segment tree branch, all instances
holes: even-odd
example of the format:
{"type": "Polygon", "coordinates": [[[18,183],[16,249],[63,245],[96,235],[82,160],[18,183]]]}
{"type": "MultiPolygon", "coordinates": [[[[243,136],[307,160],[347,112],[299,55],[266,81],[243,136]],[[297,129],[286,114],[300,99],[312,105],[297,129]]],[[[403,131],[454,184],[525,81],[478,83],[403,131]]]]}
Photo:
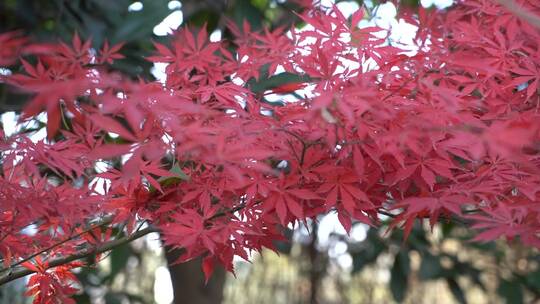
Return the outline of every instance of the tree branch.
{"type": "MultiPolygon", "coordinates": [[[[54,259],[48,262],[49,268],[55,267],[69,263],[89,256],[95,254],[99,254],[114,249],[114,248],[131,242],[141,237],[153,232],[160,232],[157,228],[150,226],[150,227],[137,231],[130,235],[125,237],[107,242],[94,247],[88,247],[76,253],[67,256],[54,259]]],[[[31,274],[35,272],[24,267],[14,267],[39,255],[76,237],[96,228],[110,223],[110,220],[105,220],[105,222],[86,230],[59,243],[53,245],[25,259],[14,264],[8,268],[3,270],[10,270],[7,274],[0,276],[0,286],[6,283],[31,274]]],[[[229,210],[218,212],[207,220],[212,220],[241,210],[245,208],[247,204],[240,204],[240,205],[229,210]]]]}
{"type": "MultiPolygon", "coordinates": [[[[469,225],[470,223],[466,221],[466,220],[456,216],[453,216],[449,218],[438,217],[438,222],[442,222],[444,220],[449,220],[451,221],[459,224],[465,226],[469,225]]],[[[389,217],[393,219],[394,219],[400,214],[394,214],[384,210],[377,210],[377,213],[389,217]]],[[[423,220],[428,218],[422,217],[417,217],[417,219],[423,220]]],[[[466,213],[470,213],[469,214],[474,212],[474,210],[473,210],[469,212],[466,213]]]]}
{"type": "Polygon", "coordinates": [[[498,2],[518,17],[526,21],[532,25],[538,28],[540,28],[540,16],[537,15],[529,11],[528,11],[522,6],[511,0],[498,0],[498,2]]]}
{"type": "Polygon", "coordinates": [[[34,258],[39,255],[49,251],[67,242],[94,230],[94,229],[102,227],[112,222],[112,218],[107,218],[102,222],[71,236],[59,242],[52,245],[33,254],[13,264],[6,268],[0,269],[0,273],[7,271],[21,264],[34,258]]]}
{"type": "MultiPolygon", "coordinates": [[[[66,264],[92,255],[102,253],[135,240],[152,232],[157,232],[159,230],[153,227],[148,227],[125,237],[107,242],[94,247],[89,247],[71,255],[54,259],[48,262],[49,268],[50,268],[66,264]]],[[[15,269],[0,277],[0,286],[6,283],[36,272],[24,267],[16,267],[15,269]]]]}

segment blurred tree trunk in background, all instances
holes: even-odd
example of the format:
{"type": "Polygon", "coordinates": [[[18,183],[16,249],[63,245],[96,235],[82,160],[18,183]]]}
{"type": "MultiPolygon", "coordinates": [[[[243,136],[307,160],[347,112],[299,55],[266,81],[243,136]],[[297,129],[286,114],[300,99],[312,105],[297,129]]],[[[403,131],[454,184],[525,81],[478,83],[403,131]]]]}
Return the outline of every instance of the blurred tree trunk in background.
{"type": "MultiPolygon", "coordinates": [[[[223,300],[223,294],[226,277],[226,271],[221,267],[216,265],[216,269],[206,285],[203,272],[202,271],[200,258],[184,263],[172,265],[178,258],[182,252],[179,250],[165,250],[165,252],[174,292],[174,304],[220,304],[223,300]]],[[[214,11],[218,15],[226,11],[229,0],[182,0],[182,11],[186,20],[190,20],[190,17],[204,10],[214,11]]]]}
{"type": "Polygon", "coordinates": [[[317,247],[317,242],[318,224],[316,221],[312,223],[311,240],[307,246],[311,266],[309,270],[310,282],[310,304],[319,304],[318,295],[318,291],[320,286],[320,282],[325,270],[322,266],[321,259],[321,253],[317,247]]]}
{"type": "Polygon", "coordinates": [[[206,284],[203,272],[202,271],[200,258],[183,263],[172,265],[178,258],[182,254],[182,250],[170,250],[166,249],[165,251],[174,292],[174,304],[218,304],[222,302],[223,298],[223,292],[225,283],[226,273],[222,267],[217,265],[212,276],[206,284]]]}

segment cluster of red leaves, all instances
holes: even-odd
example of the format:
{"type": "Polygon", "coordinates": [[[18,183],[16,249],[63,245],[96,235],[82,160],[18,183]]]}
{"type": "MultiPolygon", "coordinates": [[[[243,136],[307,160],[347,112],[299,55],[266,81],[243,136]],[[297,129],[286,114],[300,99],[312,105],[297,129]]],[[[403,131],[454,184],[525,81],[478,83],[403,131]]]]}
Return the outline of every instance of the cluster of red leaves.
{"type": "Polygon", "coordinates": [[[47,262],[42,261],[41,257],[37,256],[34,264],[30,262],[26,262],[22,263],[22,266],[35,272],[35,273],[29,280],[27,285],[28,287],[27,296],[34,296],[34,303],[61,304],[75,304],[75,301],[69,297],[76,293],[77,289],[72,286],[73,283],[79,283],[76,277],[70,270],[73,268],[80,267],[82,264],[78,262],[68,264],[56,267],[52,270],[48,270],[49,267],[47,262]]]}
{"type": "MultiPolygon", "coordinates": [[[[337,212],[342,225],[349,231],[353,219],[376,226],[381,211],[395,213],[394,227],[403,224],[407,234],[416,218],[429,218],[432,224],[442,218],[460,217],[480,231],[477,241],[519,237],[526,245],[540,247],[540,164],[538,107],[539,103],[540,32],[491,0],[469,0],[437,14],[420,9],[418,16],[404,15],[407,21],[418,26],[414,56],[388,43],[388,32],[379,28],[356,26],[363,17],[362,9],[346,19],[337,8],[308,10],[300,16],[311,28],[304,30],[252,32],[248,25],[229,27],[237,38],[232,41],[209,42],[206,30],[180,29],[168,45],[155,43],[156,53],[148,60],[168,63],[165,82],[133,81],[109,71],[107,64],[121,57],[118,46],[105,46],[97,52],[75,35],[72,45],[59,44],[38,55],[35,65],[22,61],[26,72],[8,77],[9,83],[34,94],[22,117],[29,120],[46,111],[48,140],[33,143],[25,133],[1,138],[2,160],[0,220],[0,253],[7,265],[57,243],[63,243],[44,254],[46,260],[71,254],[89,242],[89,237],[70,238],[98,217],[113,216],[112,225],[127,223],[129,227],[142,218],[161,230],[165,244],[186,249],[181,261],[204,255],[203,271],[209,275],[216,261],[233,271],[232,256],[248,257],[250,251],[273,247],[272,241],[281,238],[280,231],[286,225],[329,212],[337,212]],[[250,84],[280,69],[306,78],[310,82],[287,84],[269,92],[284,94],[304,87],[304,98],[279,104],[266,101],[267,94],[253,93],[250,84]],[[37,235],[23,233],[29,224],[38,228],[37,235]],[[108,181],[104,189],[96,186],[95,177],[108,181]],[[33,246],[22,245],[31,239],[33,246]]],[[[43,272],[38,270],[30,290],[38,303],[46,303],[62,292],[44,292],[41,284],[53,284],[43,272]]],[[[540,5],[533,0],[524,3],[524,9],[538,13],[540,5]]],[[[106,242],[111,236],[107,235],[91,242],[106,242]]]]}

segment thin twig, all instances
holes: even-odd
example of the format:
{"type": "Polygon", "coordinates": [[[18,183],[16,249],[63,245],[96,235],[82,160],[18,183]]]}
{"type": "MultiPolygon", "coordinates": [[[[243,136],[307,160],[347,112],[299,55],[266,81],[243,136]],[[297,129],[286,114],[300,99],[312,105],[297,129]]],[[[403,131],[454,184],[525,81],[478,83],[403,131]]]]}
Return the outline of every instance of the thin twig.
{"type": "MultiPolygon", "coordinates": [[[[89,256],[95,254],[99,254],[113,249],[116,247],[126,244],[150,233],[155,232],[159,232],[158,228],[152,226],[139,230],[128,236],[110,241],[97,246],[89,247],[81,250],[76,253],[67,256],[54,259],[48,262],[48,267],[51,268],[69,263],[89,256]]],[[[17,265],[29,260],[47,251],[70,240],[68,239],[65,240],[39,252],[15,264],[8,268],[9,272],[7,274],[0,276],[0,286],[6,283],[28,275],[34,273],[35,271],[17,265]]],[[[236,212],[245,208],[247,204],[240,204],[240,205],[232,209],[218,212],[207,220],[212,220],[236,212]]],[[[84,231],[71,237],[72,239],[100,226],[110,223],[110,218],[109,222],[105,222],[84,231]]]]}
{"type": "MultiPolygon", "coordinates": [[[[467,221],[461,218],[454,216],[453,216],[449,218],[440,217],[439,216],[438,221],[449,220],[451,221],[465,226],[469,224],[467,221]]],[[[394,219],[398,216],[398,214],[394,214],[384,210],[377,210],[377,214],[378,213],[382,215],[387,216],[394,219]]],[[[428,219],[425,217],[418,217],[419,220],[428,219]]]]}
{"type": "MultiPolygon", "coordinates": [[[[149,227],[122,238],[113,240],[94,247],[89,247],[68,256],[55,259],[48,262],[48,267],[50,268],[66,264],[92,255],[102,253],[135,240],[143,236],[153,232],[159,232],[155,227],[149,227]]],[[[34,273],[35,271],[20,266],[6,275],[0,276],[0,286],[6,283],[28,275],[34,273]]]]}
{"type": "Polygon", "coordinates": [[[0,273],[10,270],[17,266],[34,258],[59,246],[66,243],[67,242],[83,235],[97,228],[99,228],[109,224],[112,220],[113,219],[110,218],[106,219],[101,223],[84,230],[81,232],[71,236],[61,241],[41,250],[15,263],[6,268],[0,269],[0,273]]]}

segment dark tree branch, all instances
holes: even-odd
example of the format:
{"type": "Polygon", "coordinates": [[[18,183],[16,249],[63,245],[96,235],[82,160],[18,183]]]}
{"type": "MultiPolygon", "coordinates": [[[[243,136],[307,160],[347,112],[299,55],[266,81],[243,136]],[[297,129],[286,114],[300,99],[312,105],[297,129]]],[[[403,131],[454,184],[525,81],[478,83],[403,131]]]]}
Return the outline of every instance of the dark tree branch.
{"type": "Polygon", "coordinates": [[[0,269],[0,273],[10,270],[19,265],[36,257],[37,256],[47,252],[67,242],[83,235],[97,228],[99,228],[109,224],[112,222],[112,218],[108,218],[103,221],[102,222],[82,231],[79,233],[72,235],[69,237],[60,242],[54,244],[29,256],[13,264],[6,268],[0,269]]]}
{"type": "MultiPolygon", "coordinates": [[[[88,247],[76,253],[67,256],[54,259],[48,262],[48,268],[52,268],[72,262],[95,254],[99,254],[113,249],[116,247],[129,243],[141,237],[153,232],[160,232],[157,228],[150,226],[150,227],[137,231],[130,235],[122,238],[113,240],[99,245],[98,246],[88,247]]],[[[33,273],[36,272],[18,265],[35,257],[88,232],[96,228],[101,227],[112,222],[107,218],[104,222],[90,228],[69,238],[40,251],[14,264],[8,268],[1,270],[4,272],[9,269],[9,273],[0,276],[0,286],[6,283],[33,273]]],[[[245,208],[247,204],[241,204],[231,209],[222,211],[220,211],[207,220],[212,220],[223,216],[232,214],[245,208]]]]}
{"type": "MultiPolygon", "coordinates": [[[[86,248],[74,254],[67,256],[54,259],[48,262],[48,267],[50,268],[62,265],[93,255],[102,253],[113,249],[116,247],[126,244],[150,233],[159,231],[153,227],[148,227],[123,238],[117,239],[95,246],[86,248]]],[[[4,275],[0,276],[0,286],[6,283],[23,277],[36,272],[34,271],[20,266],[4,275]]]]}

